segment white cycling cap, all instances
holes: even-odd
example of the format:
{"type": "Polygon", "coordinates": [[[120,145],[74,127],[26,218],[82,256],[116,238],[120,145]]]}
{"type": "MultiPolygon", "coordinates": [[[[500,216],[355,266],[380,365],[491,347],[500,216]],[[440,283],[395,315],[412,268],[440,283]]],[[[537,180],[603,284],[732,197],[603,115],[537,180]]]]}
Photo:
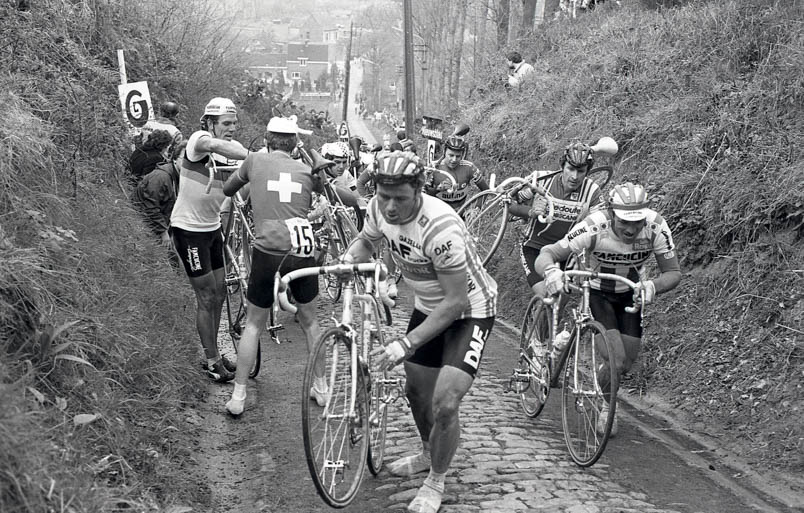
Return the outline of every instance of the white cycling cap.
{"type": "Polygon", "coordinates": [[[312,131],[299,128],[297,122],[297,117],[294,115],[288,118],[282,117],[272,117],[267,125],[267,131],[277,133],[311,135],[312,131]]]}

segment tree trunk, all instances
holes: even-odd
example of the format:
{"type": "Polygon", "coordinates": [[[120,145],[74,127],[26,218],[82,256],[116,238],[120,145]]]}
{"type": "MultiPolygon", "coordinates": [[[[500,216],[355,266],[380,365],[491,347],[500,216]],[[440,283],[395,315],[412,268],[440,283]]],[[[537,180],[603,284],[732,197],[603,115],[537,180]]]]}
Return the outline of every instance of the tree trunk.
{"type": "Polygon", "coordinates": [[[453,103],[457,103],[460,91],[460,79],[462,55],[463,44],[465,39],[465,30],[467,10],[466,0],[460,0],[458,8],[459,10],[456,37],[457,44],[454,53],[454,60],[452,86],[450,97],[453,99],[453,103]]]}
{"type": "Polygon", "coordinates": [[[476,51],[473,66],[473,72],[476,78],[477,76],[478,65],[477,60],[477,55],[480,51],[485,54],[486,47],[487,27],[487,20],[489,8],[489,0],[482,0],[481,2],[479,15],[481,19],[480,27],[476,35],[478,46],[477,53],[476,51]]]}
{"type": "Polygon", "coordinates": [[[537,4],[537,0],[522,0],[523,8],[523,14],[521,20],[521,24],[519,28],[519,37],[523,37],[532,32],[535,20],[535,13],[537,4]]]}
{"type": "Polygon", "coordinates": [[[510,0],[498,0],[497,17],[497,48],[500,49],[506,46],[508,41],[509,30],[510,0]]]}

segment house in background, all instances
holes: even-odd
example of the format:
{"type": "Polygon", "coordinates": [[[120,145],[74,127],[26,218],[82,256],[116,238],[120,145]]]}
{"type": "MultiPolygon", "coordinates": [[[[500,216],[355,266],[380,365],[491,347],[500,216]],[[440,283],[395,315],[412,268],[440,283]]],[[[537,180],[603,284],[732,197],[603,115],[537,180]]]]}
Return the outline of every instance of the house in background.
{"type": "Polygon", "coordinates": [[[287,46],[287,77],[290,82],[304,80],[306,81],[315,82],[321,75],[330,71],[330,53],[331,45],[323,43],[289,43],[287,46]]]}

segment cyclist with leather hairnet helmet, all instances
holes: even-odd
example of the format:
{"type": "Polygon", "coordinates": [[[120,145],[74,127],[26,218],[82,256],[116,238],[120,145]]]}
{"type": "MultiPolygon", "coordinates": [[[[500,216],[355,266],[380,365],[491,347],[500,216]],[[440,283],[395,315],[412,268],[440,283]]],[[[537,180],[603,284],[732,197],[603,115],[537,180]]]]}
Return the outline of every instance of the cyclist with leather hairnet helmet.
{"type": "Polygon", "coordinates": [[[481,190],[487,190],[489,186],[479,169],[470,160],[465,160],[468,144],[462,136],[450,135],[444,143],[444,156],[432,165],[439,171],[432,174],[430,182],[425,185],[425,192],[438,198],[447,203],[457,211],[467,199],[470,185],[475,185],[481,190]],[[440,175],[441,172],[454,178],[455,183],[440,175]]]}
{"type": "Polygon", "coordinates": [[[336,141],[338,142],[326,143],[321,147],[321,155],[326,159],[333,161],[336,165],[326,168],[326,172],[336,185],[348,189],[352,191],[356,190],[356,179],[348,170],[351,157],[351,150],[346,142],[342,141],[336,141]]]}
{"type": "Polygon", "coordinates": [[[248,153],[245,147],[233,138],[237,125],[237,108],[231,100],[226,98],[213,98],[206,106],[200,119],[201,129],[193,133],[188,140],[184,156],[180,161],[179,178],[179,190],[171,216],[170,234],[175,248],[195,293],[197,301],[196,324],[207,362],[207,373],[214,381],[227,382],[234,378],[235,365],[219,355],[217,336],[222,306],[226,296],[224,275],[223,239],[220,214],[225,198],[223,184],[232,171],[217,170],[208,193],[207,188],[210,179],[208,166],[213,159],[220,166],[230,165],[230,159],[239,160],[245,159],[248,153]]]}
{"type": "MultiPolygon", "coordinates": [[[[614,351],[613,355],[604,354],[601,378],[609,375],[609,366],[614,365],[620,376],[629,370],[638,357],[641,349],[642,326],[640,313],[628,313],[625,308],[634,305],[636,299],[643,293],[645,303],[651,303],[657,294],[671,290],[679,284],[682,276],[670,228],[660,214],[650,208],[647,193],[642,185],[628,182],[614,187],[610,192],[604,208],[596,210],[575,226],[560,241],[543,247],[535,263],[535,272],[544,277],[547,294],[556,294],[563,286],[563,272],[558,264],[573,254],[585,253],[585,263],[588,270],[619,275],[639,284],[633,291],[623,284],[612,280],[595,279],[591,280],[590,307],[595,320],[603,324],[614,351]],[[659,276],[650,280],[644,280],[645,266],[652,254],[658,264],[659,276]]],[[[599,378],[601,387],[608,393],[609,383],[599,378]]],[[[605,411],[600,414],[603,425],[609,413],[605,411]]],[[[616,421],[611,430],[612,437],[616,432],[616,421]]],[[[604,431],[606,426],[599,425],[597,430],[604,431]]]]}
{"type": "Polygon", "coordinates": [[[543,298],[546,294],[540,276],[534,272],[534,264],[542,248],[561,239],[575,223],[582,219],[590,212],[591,208],[600,202],[601,192],[597,184],[586,176],[594,164],[593,152],[589,145],[579,142],[573,142],[566,147],[560,158],[561,173],[540,183],[553,196],[554,208],[554,218],[551,224],[541,222],[537,217],[545,212],[546,202],[542,196],[536,195],[528,188],[522,190],[517,199],[518,203],[512,203],[509,208],[511,214],[529,220],[528,228],[520,249],[520,259],[528,283],[535,295],[543,298]]]}
{"type": "Polygon", "coordinates": [[[403,362],[406,375],[406,392],[423,447],[419,454],[401,459],[388,466],[392,474],[408,476],[426,471],[430,472],[407,511],[438,511],[444,489],[444,479],[459,442],[460,430],[458,413],[461,400],[472,384],[482,357],[483,349],[494,322],[497,292],[496,283],[483,267],[464,223],[451,207],[435,197],[423,194],[424,171],[420,159],[410,152],[394,152],[378,157],[374,180],[377,194],[370,200],[363,230],[344,255],[343,262],[364,262],[369,260],[376,244],[384,238],[388,241],[393,258],[415,295],[414,308],[405,336],[375,351],[378,363],[391,368],[403,362]]]}

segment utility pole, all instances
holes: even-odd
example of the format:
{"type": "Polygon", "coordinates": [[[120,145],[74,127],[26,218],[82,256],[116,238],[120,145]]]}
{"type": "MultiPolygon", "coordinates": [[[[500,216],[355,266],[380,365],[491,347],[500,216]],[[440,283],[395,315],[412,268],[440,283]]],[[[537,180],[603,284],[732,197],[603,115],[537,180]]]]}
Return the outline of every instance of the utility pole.
{"type": "Polygon", "coordinates": [[[350,22],[350,37],[347,46],[345,65],[345,73],[343,98],[342,119],[344,122],[347,120],[349,97],[350,71],[351,51],[353,35],[353,22],[350,22]]]}
{"type": "Polygon", "coordinates": [[[413,38],[412,0],[403,0],[404,42],[405,84],[405,118],[406,136],[409,140],[412,137],[415,124],[415,86],[414,63],[413,38]]]}

